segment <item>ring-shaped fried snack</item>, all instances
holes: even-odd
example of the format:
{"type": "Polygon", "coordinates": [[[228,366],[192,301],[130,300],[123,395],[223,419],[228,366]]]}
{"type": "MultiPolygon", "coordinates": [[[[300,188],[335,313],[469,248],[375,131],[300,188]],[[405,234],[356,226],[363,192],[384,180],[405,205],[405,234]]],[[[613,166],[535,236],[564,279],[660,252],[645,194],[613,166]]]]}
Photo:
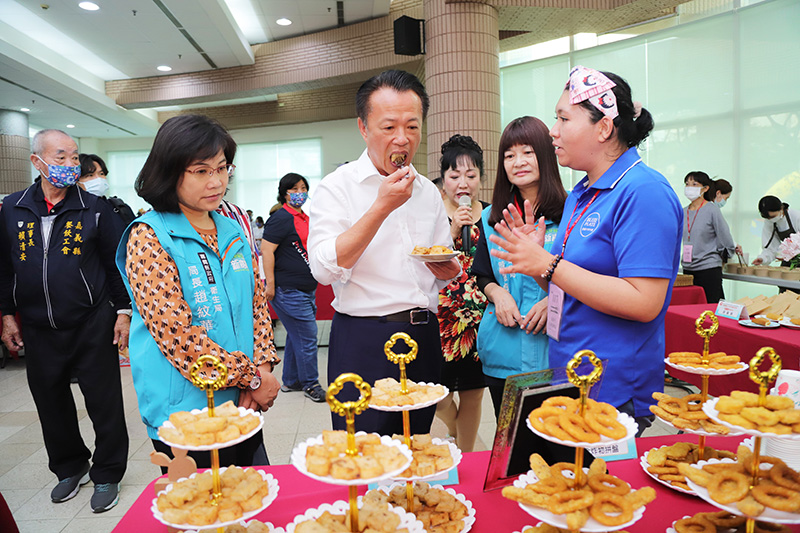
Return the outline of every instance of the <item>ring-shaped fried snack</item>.
{"type": "Polygon", "coordinates": [[[681,414],[681,412],[685,410],[685,404],[681,398],[667,397],[658,401],[658,405],[663,409],[668,412],[677,416],[681,414]]]}
{"type": "Polygon", "coordinates": [[[599,433],[593,430],[587,423],[584,418],[578,414],[572,413],[565,413],[558,416],[559,424],[562,429],[572,436],[576,441],[583,442],[594,443],[599,442],[601,438],[599,433]]]}
{"type": "Polygon", "coordinates": [[[776,485],[787,488],[791,490],[800,492],[800,473],[790,468],[784,463],[773,464],[772,469],[769,469],[769,477],[776,485]]]}
{"type": "Polygon", "coordinates": [[[537,493],[544,494],[554,494],[560,492],[566,491],[568,488],[567,482],[562,478],[551,476],[551,477],[537,481],[537,483],[529,485],[530,489],[537,493]]]}
{"type": "Polygon", "coordinates": [[[679,533],[716,533],[718,528],[708,519],[700,514],[693,516],[693,517],[677,520],[674,525],[674,529],[679,533]]]}
{"type": "MultiPolygon", "coordinates": [[[[560,462],[550,466],[551,473],[555,477],[564,479],[569,487],[572,487],[576,485],[576,479],[572,477],[568,477],[563,474],[564,471],[568,471],[574,474],[575,470],[575,464],[564,462],[560,462]]],[[[586,484],[587,480],[587,476],[582,470],[578,479],[578,486],[582,486],[586,484]]]]}
{"type": "Polygon", "coordinates": [[[600,414],[588,413],[586,417],[586,422],[590,428],[600,434],[615,440],[623,438],[627,435],[627,430],[623,424],[618,421],[615,417],[600,414]]]}
{"type": "Polygon", "coordinates": [[[779,524],[757,521],[755,524],[754,533],[789,533],[792,531],[790,527],[784,524],[779,524]]]}
{"type": "MultiPolygon", "coordinates": [[[[759,459],[759,477],[771,477],[770,470],[779,465],[785,465],[785,463],[779,458],[768,456],[761,456],[759,459]],[[761,468],[761,465],[771,465],[770,469],[761,468]]],[[[750,455],[749,460],[744,461],[744,467],[746,472],[751,475],[753,474],[753,466],[752,455],[750,455]]]]}
{"type": "Polygon", "coordinates": [[[591,491],[585,490],[578,490],[574,491],[565,491],[552,495],[550,501],[549,510],[555,514],[565,514],[577,511],[591,506],[595,496],[591,491]]]}
{"type": "Polygon", "coordinates": [[[745,497],[749,490],[749,478],[744,474],[730,470],[725,470],[713,474],[709,480],[707,488],[709,497],[719,504],[728,504],[739,501],[745,497]]]}
{"type": "Polygon", "coordinates": [[[587,411],[594,413],[610,416],[616,419],[618,413],[617,409],[613,406],[607,403],[603,402],[599,402],[589,398],[587,398],[586,402],[587,411]]]}
{"type": "Polygon", "coordinates": [[[684,397],[680,399],[685,406],[686,410],[691,411],[697,411],[702,410],[703,399],[701,394],[691,394],[684,397]]]}
{"type": "Polygon", "coordinates": [[[555,407],[564,410],[568,412],[577,412],[576,399],[564,396],[555,396],[546,399],[542,402],[541,407],[555,407]]]}
{"type": "Polygon", "coordinates": [[[539,407],[532,411],[529,416],[529,420],[532,426],[538,431],[545,433],[544,420],[549,417],[557,416],[563,412],[563,410],[555,407],[539,407]]]}
{"type": "Polygon", "coordinates": [[[755,485],[751,491],[752,495],[757,502],[767,507],[781,511],[790,512],[796,512],[800,507],[800,494],[787,488],[775,485],[755,485]]]}
{"type": "Polygon", "coordinates": [[[633,519],[633,508],[630,502],[621,495],[608,492],[594,493],[594,499],[589,511],[591,516],[599,523],[606,526],[618,526],[630,521],[633,519]],[[616,516],[609,514],[609,504],[616,510],[611,512],[619,512],[616,516]]]}
{"type": "Polygon", "coordinates": [[[705,518],[713,523],[713,524],[722,528],[737,528],[746,522],[746,518],[742,516],[733,514],[725,510],[711,513],[701,513],[705,518]]]}
{"type": "Polygon", "coordinates": [[[559,422],[559,416],[552,416],[544,419],[544,433],[554,437],[563,441],[569,441],[576,442],[576,439],[573,437],[562,428],[559,422]]]}
{"type": "Polygon", "coordinates": [[[609,474],[599,474],[588,477],[588,486],[596,493],[607,492],[620,495],[624,495],[629,493],[631,489],[628,483],[621,479],[609,474]]]}

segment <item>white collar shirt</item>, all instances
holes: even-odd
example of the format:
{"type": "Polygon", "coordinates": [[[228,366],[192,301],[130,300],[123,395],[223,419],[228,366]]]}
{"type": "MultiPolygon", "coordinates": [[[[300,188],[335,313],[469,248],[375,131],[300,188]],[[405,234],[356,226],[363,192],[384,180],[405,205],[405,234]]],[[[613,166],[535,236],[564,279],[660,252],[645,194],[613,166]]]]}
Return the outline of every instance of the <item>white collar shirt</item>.
{"type": "Polygon", "coordinates": [[[411,198],[387,217],[355,265],[350,270],[337,265],[336,244],[337,237],[355,224],[373,204],[384,176],[379,173],[365,150],[358,160],[342,165],[323,179],[308,202],[309,228],[308,249],[310,270],[320,284],[332,285],[335,297],[331,306],[338,312],[353,316],[382,316],[414,308],[425,308],[436,313],[438,306],[438,293],[449,281],[436,278],[424,264],[409,255],[415,246],[427,246],[440,245],[452,247],[450,228],[439,191],[431,182],[412,168],[417,177],[414,182],[411,198]]]}

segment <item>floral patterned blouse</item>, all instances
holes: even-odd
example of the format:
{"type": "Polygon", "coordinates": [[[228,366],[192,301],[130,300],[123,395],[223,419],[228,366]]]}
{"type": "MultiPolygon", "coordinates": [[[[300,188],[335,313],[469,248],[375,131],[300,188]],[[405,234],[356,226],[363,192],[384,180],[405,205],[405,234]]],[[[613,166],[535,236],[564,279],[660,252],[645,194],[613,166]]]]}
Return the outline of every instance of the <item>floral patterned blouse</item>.
{"type": "MultiPolygon", "coordinates": [[[[440,291],[438,314],[444,361],[455,361],[469,357],[479,361],[477,350],[477,337],[478,327],[487,304],[487,299],[478,287],[476,277],[470,274],[473,259],[480,232],[481,224],[473,224],[471,228],[471,246],[468,254],[464,253],[457,256],[462,266],[461,274],[440,291]]],[[[462,238],[459,234],[454,243],[456,250],[462,250],[462,238]]]]}

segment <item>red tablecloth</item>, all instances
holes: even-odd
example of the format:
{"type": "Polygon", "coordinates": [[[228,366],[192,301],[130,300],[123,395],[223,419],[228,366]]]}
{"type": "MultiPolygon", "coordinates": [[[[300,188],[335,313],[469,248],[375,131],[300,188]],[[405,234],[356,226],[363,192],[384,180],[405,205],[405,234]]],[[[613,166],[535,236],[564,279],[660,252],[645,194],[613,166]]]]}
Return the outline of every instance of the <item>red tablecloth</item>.
{"type": "MultiPolygon", "coordinates": [[[[538,522],[515,503],[502,497],[500,490],[484,493],[483,486],[489,459],[489,452],[466,453],[459,467],[460,484],[455,489],[471,501],[477,512],[476,522],[471,531],[475,533],[508,533],[521,530],[525,525],[533,525],[538,522]]],[[[637,459],[609,463],[610,472],[630,483],[634,489],[649,485],[656,489],[658,495],[656,500],[647,506],[644,516],[640,521],[625,529],[632,533],[653,533],[665,531],[673,521],[686,515],[704,511],[714,511],[713,507],[699,498],[673,491],[654,481],[644,472],[637,459]]],[[[283,528],[298,514],[324,503],[347,499],[348,491],[346,487],[329,485],[313,480],[301,474],[291,465],[265,467],[279,481],[280,489],[277,500],[256,518],[283,528]]],[[[114,529],[115,533],[163,532],[167,529],[153,518],[150,508],[154,494],[152,482],[144,491],[114,529]]],[[[691,436],[683,435],[637,439],[639,455],[651,448],[678,441],[693,440],[691,436]]],[[[721,449],[735,450],[742,437],[715,437],[708,439],[708,445],[721,449]]],[[[800,527],[795,527],[794,531],[800,531],[800,527]]]]}
{"type": "MultiPolygon", "coordinates": [[[[762,329],[746,327],[731,319],[719,318],[719,331],[710,341],[710,352],[722,351],[738,355],[747,363],[761,347],[773,347],[781,357],[783,368],[796,370],[800,369],[800,330],[783,327],[771,329],[762,329]]],[[[695,333],[695,322],[702,312],[706,310],[714,311],[717,306],[710,304],[669,306],[665,320],[666,354],[677,351],[702,351],[703,339],[695,333]]],[[[737,374],[721,377],[711,377],[709,381],[709,393],[715,396],[728,393],[732,390],[746,390],[757,392],[757,386],[749,378],[748,371],[737,374]]],[[[683,372],[667,367],[671,375],[699,386],[701,382],[700,376],[683,372]]]]}
{"type": "Polygon", "coordinates": [[[673,287],[671,299],[669,305],[681,305],[702,304],[707,302],[703,287],[693,286],[687,286],[673,287]]]}

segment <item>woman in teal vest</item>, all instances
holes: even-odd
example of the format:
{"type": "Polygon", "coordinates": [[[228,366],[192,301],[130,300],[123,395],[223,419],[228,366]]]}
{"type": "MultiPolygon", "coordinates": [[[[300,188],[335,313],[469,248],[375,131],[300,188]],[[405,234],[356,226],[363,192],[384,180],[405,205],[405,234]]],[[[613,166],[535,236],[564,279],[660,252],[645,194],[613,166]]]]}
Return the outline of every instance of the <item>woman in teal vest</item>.
{"type": "MultiPolygon", "coordinates": [[[[190,382],[189,371],[200,356],[210,354],[218,357],[228,370],[226,386],[214,394],[217,405],[229,400],[247,408],[266,410],[271,406],[281,386],[271,372],[277,361],[264,286],[258,278],[257,264],[241,227],[236,222],[216,213],[234,170],[235,142],[220,124],[204,116],[184,115],[168,119],[157,132],[153,147],[137,179],[136,192],[154,208],[131,224],[124,234],[115,259],[133,303],[130,343],[131,368],[141,416],[156,450],[172,455],[168,446],[158,440],[157,429],[173,413],[207,406],[206,394],[190,382]]],[[[220,451],[220,463],[244,466],[268,463],[261,432],[243,442],[220,451]]],[[[210,467],[209,452],[190,452],[200,467],[210,467]]]]}
{"type": "Polygon", "coordinates": [[[554,150],[546,126],[536,117],[523,116],[510,122],[501,135],[498,158],[499,162],[491,206],[483,210],[481,234],[471,272],[476,275],[479,288],[484,292],[489,303],[478,330],[478,351],[496,414],[498,418],[505,380],[509,375],[548,369],[548,339],[544,331],[547,313],[547,293],[529,276],[499,274],[504,262],[489,254],[489,250],[497,247],[487,238],[495,233],[494,225],[503,220],[503,210],[513,203],[521,213],[526,200],[530,202],[537,217],[543,216],[546,220],[546,247],[551,246],[558,228],[567,194],[561,182],[554,150]]]}

